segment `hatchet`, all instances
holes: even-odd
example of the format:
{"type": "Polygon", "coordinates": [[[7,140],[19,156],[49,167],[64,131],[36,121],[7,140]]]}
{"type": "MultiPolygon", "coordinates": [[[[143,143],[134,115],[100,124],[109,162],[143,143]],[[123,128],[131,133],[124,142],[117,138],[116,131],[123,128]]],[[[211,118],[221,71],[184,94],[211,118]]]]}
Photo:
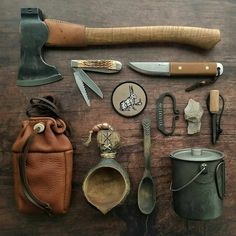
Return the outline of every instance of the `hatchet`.
{"type": "Polygon", "coordinates": [[[217,29],[212,29],[192,27],[170,26],[156,26],[134,27],[108,28],[89,28],[82,25],[75,24],[58,20],[48,19],[44,19],[42,12],[39,8],[22,8],[21,11],[20,34],[21,50],[21,62],[18,74],[17,86],[36,86],[54,82],[62,79],[61,74],[57,71],[56,67],[48,64],[44,60],[42,54],[42,49],[44,45],[51,47],[84,47],[90,45],[107,45],[120,44],[141,43],[148,42],[152,43],[157,42],[166,42],[187,44],[205,49],[209,49],[215,46],[220,40],[220,31],[217,29]]]}

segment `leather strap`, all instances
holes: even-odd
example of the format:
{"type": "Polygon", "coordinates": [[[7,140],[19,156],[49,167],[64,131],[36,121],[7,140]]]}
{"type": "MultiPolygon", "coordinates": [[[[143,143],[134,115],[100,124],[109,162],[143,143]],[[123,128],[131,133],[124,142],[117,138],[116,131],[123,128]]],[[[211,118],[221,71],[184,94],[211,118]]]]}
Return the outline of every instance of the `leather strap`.
{"type": "Polygon", "coordinates": [[[71,47],[81,46],[82,47],[87,45],[86,39],[85,26],[71,23],[63,21],[51,19],[45,19],[44,23],[47,25],[48,29],[48,36],[47,45],[50,46],[71,47]]]}
{"type": "Polygon", "coordinates": [[[216,82],[217,78],[218,79],[220,75],[220,69],[218,66],[217,71],[217,75],[213,78],[207,81],[205,80],[198,82],[197,82],[191,86],[185,89],[186,92],[189,92],[201,87],[205,86],[210,85],[216,82]]]}
{"type": "Polygon", "coordinates": [[[71,132],[70,130],[70,126],[65,120],[59,111],[59,110],[56,104],[57,103],[54,97],[50,96],[47,96],[43,97],[35,97],[30,99],[30,104],[28,108],[27,109],[26,114],[28,117],[32,117],[36,116],[37,117],[41,116],[43,117],[48,116],[57,119],[57,118],[61,119],[65,122],[66,126],[66,128],[65,135],[70,136],[71,132]]]}
{"type": "Polygon", "coordinates": [[[35,206],[46,212],[48,215],[52,215],[53,214],[52,209],[49,203],[46,203],[42,201],[35,196],[31,190],[27,179],[26,172],[26,167],[27,155],[30,147],[33,141],[34,136],[38,133],[39,130],[35,129],[33,132],[26,141],[22,149],[21,156],[20,154],[19,161],[19,169],[21,185],[23,190],[23,192],[26,198],[35,206]]]}
{"type": "Polygon", "coordinates": [[[27,109],[26,113],[28,117],[37,116],[49,116],[55,118],[62,118],[57,107],[54,103],[55,103],[55,99],[51,96],[46,96],[48,97],[35,97],[30,99],[30,105],[27,109]]]}

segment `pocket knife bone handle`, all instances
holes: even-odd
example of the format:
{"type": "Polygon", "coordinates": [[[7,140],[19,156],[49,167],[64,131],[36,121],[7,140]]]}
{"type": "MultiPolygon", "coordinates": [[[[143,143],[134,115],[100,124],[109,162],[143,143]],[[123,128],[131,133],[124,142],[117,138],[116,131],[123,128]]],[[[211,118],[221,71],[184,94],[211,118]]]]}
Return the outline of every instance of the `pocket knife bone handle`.
{"type": "Polygon", "coordinates": [[[122,67],[122,65],[119,61],[111,60],[71,60],[71,67],[74,68],[79,68],[87,71],[91,71],[105,73],[116,73],[120,71],[122,67]]]}

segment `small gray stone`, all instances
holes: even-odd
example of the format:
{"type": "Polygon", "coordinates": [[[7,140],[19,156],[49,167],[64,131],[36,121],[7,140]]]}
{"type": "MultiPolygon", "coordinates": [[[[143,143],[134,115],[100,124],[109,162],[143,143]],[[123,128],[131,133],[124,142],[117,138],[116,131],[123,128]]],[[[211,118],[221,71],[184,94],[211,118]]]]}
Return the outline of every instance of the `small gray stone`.
{"type": "Polygon", "coordinates": [[[188,134],[194,134],[200,132],[201,124],[201,118],[203,114],[203,110],[199,102],[194,101],[196,100],[190,99],[189,98],[188,104],[185,108],[184,111],[185,115],[185,119],[188,123],[188,131],[187,129],[188,134]]]}

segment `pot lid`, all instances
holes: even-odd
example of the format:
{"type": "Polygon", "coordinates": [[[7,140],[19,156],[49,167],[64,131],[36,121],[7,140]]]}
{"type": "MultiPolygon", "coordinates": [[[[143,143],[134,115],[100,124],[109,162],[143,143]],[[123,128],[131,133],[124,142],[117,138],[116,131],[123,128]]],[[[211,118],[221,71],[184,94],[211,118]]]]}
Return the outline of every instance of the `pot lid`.
{"type": "Polygon", "coordinates": [[[170,155],[171,158],[180,160],[189,161],[214,161],[222,159],[224,156],[225,155],[221,152],[216,150],[203,148],[188,148],[184,149],[180,149],[173,152],[170,155]]]}

